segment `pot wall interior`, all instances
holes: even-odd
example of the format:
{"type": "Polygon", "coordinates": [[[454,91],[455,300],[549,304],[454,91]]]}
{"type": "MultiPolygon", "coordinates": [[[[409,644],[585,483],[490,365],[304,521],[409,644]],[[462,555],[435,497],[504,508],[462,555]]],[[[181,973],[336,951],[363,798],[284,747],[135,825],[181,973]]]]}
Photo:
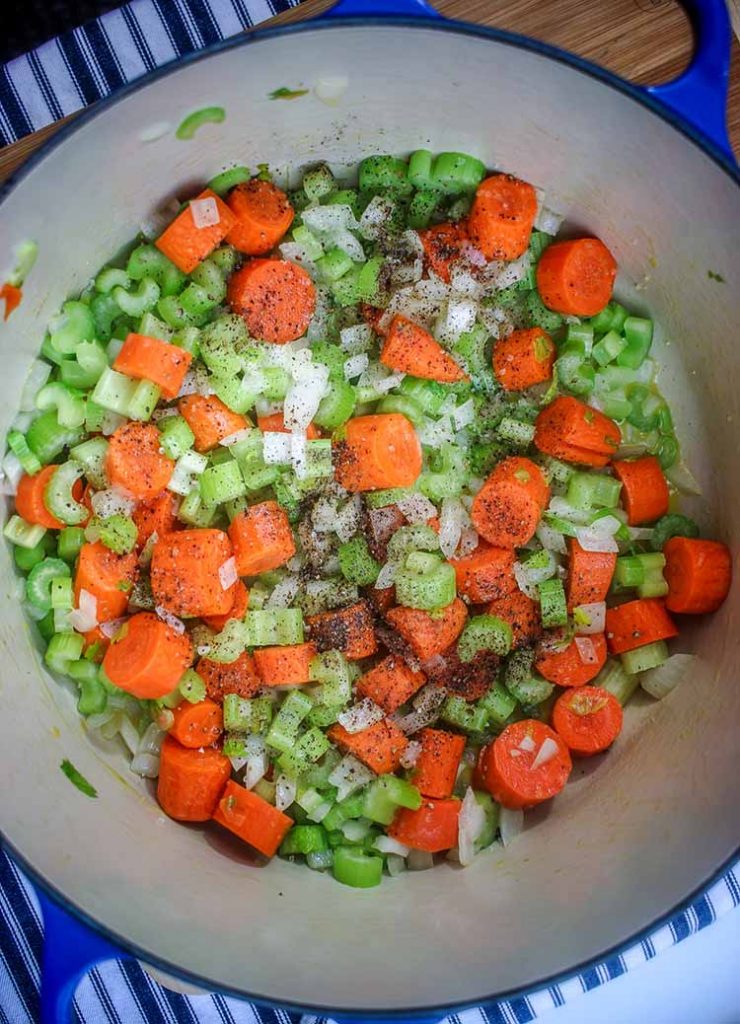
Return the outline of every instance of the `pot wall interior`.
{"type": "MultiPolygon", "coordinates": [[[[623,940],[675,905],[732,853],[740,835],[738,640],[737,593],[712,620],[687,626],[682,643],[699,655],[691,678],[660,705],[637,699],[628,711],[626,732],[605,760],[577,765],[573,784],[553,804],[530,815],[526,833],[505,851],[497,846],[464,872],[450,865],[384,882],[378,891],[354,891],[284,862],[253,868],[245,851],[222,834],[177,825],[162,816],[146,785],[129,774],[122,753],[97,747],[87,738],[67,686],[46,676],[15,595],[11,562],[4,546],[0,552],[7,592],[0,614],[2,724],[6,771],[0,806],[7,837],[38,871],[86,913],[155,958],[236,990],[301,1004],[393,1009],[476,1000],[568,969],[623,940]],[[68,756],[99,791],[91,801],[71,787],[58,768],[68,756]]],[[[562,63],[474,34],[428,28],[337,26],[259,38],[162,76],[91,119],[36,163],[2,205],[0,220],[5,245],[36,237],[41,250],[22,305],[2,330],[2,432],[6,430],[48,317],[169,198],[189,195],[214,173],[233,163],[299,167],[322,158],[344,167],[373,152],[407,152],[416,148],[469,151],[548,190],[548,204],[567,215],[568,224],[603,237],[620,261],[622,292],[637,309],[653,312],[661,326],[662,385],[673,402],[684,451],[705,492],[697,508],[708,531],[733,543],[738,535],[736,318],[738,190],[726,174],[670,126],[620,92],[562,63]],[[141,133],[208,103],[226,107],[225,123],[203,127],[189,143],[168,134],[144,144],[141,133]],[[346,75],[347,91],[333,107],[310,95],[291,101],[269,101],[268,92],[283,85],[313,87],[322,75],[346,75]],[[724,285],[707,277],[710,269],[724,276],[724,285]]]]}

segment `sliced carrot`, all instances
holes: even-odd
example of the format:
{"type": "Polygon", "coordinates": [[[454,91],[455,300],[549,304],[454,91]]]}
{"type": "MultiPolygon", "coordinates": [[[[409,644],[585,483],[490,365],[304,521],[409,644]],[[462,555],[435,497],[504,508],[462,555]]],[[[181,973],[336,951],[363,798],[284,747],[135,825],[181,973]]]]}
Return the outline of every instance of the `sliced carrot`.
{"type": "Polygon", "coordinates": [[[194,669],[205,683],[207,697],[220,705],[227,694],[235,694],[246,699],[253,697],[262,688],[262,682],[257,672],[257,668],[253,658],[246,650],[235,661],[228,663],[216,662],[202,656],[194,669]]]}
{"type": "Polygon", "coordinates": [[[569,546],[567,592],[568,611],[572,611],[577,605],[597,603],[605,600],[615,571],[617,554],[610,552],[596,552],[586,551],[575,538],[570,538],[569,546]]]}
{"type": "Polygon", "coordinates": [[[4,301],[5,306],[4,313],[4,320],[7,321],[12,313],[19,305],[22,300],[22,289],[8,282],[4,282],[0,288],[0,300],[4,301]]]}
{"type": "Polygon", "coordinates": [[[418,658],[423,660],[444,652],[455,642],[464,628],[467,617],[467,606],[457,597],[451,604],[434,615],[429,612],[400,606],[390,609],[385,618],[410,646],[418,658]]]}
{"type": "Polygon", "coordinates": [[[175,820],[196,822],[210,820],[231,774],[231,764],[229,759],[213,748],[198,750],[185,748],[171,737],[166,737],[162,745],[157,786],[157,799],[164,812],[175,820]]]}
{"type": "Polygon", "coordinates": [[[294,824],[293,819],[256,794],[233,781],[229,781],[212,816],[213,820],[226,828],[267,857],[272,857],[276,852],[285,835],[294,824]]]}
{"type": "Polygon", "coordinates": [[[188,617],[227,613],[233,604],[233,593],[223,587],[220,576],[220,569],[232,556],[232,548],[228,536],[219,529],[189,529],[168,534],[158,540],[154,546],[151,564],[151,584],[156,603],[177,616],[188,617]]]}
{"type": "Polygon", "coordinates": [[[504,548],[518,547],[528,543],[534,534],[549,497],[549,488],[541,469],[528,458],[513,457],[504,460],[495,467],[474,499],[471,510],[471,518],[478,533],[494,546],[504,548]]]}
{"type": "Polygon", "coordinates": [[[383,589],[378,589],[369,587],[364,590],[365,597],[369,601],[374,612],[380,616],[384,616],[389,609],[395,605],[395,588],[393,586],[383,589]]]}
{"type": "Polygon", "coordinates": [[[434,799],[426,797],[423,801],[421,807],[414,811],[403,807],[398,811],[388,829],[388,835],[410,848],[431,853],[441,852],[456,846],[458,841],[458,820],[462,801],[455,799],[434,799]]]}
{"type": "Polygon", "coordinates": [[[217,446],[221,440],[248,427],[250,422],[244,417],[232,411],[215,395],[205,396],[197,394],[184,396],[178,403],[178,410],[187,422],[195,437],[194,445],[197,452],[205,453],[217,446]]]}
{"type": "Polygon", "coordinates": [[[341,749],[355,756],[377,774],[394,773],[400,765],[400,759],[408,744],[407,736],[389,719],[385,718],[359,733],[350,734],[338,723],[331,726],[327,732],[328,738],[341,749]]]}
{"type": "Polygon", "coordinates": [[[229,282],[227,297],[232,311],[244,318],[250,335],[261,340],[278,344],[283,344],[301,337],[307,329],[314,313],[316,301],[316,292],[310,276],[304,269],[288,261],[272,259],[253,259],[233,274],[229,282]]]}
{"type": "Polygon", "coordinates": [[[362,697],[369,698],[381,707],[387,714],[391,714],[414,695],[426,681],[424,674],[413,670],[398,656],[390,654],[369,671],[360,677],[356,684],[356,691],[362,697]]]}
{"type": "Polygon", "coordinates": [[[538,602],[534,601],[517,588],[510,593],[491,602],[487,609],[487,614],[498,617],[510,625],[513,639],[512,648],[516,649],[534,642],[542,634],[541,616],[538,602]]]}
{"type": "Polygon", "coordinates": [[[178,528],[177,511],[179,501],[178,496],[169,491],[165,490],[147,501],[138,503],[133,511],[132,516],[138,530],[137,545],[142,548],[155,532],[158,537],[162,537],[178,528]]]}
{"type": "Polygon", "coordinates": [[[159,430],[152,424],[129,421],[117,429],[110,438],[105,458],[105,471],[110,484],[123,490],[135,499],[144,501],[154,498],[167,486],[174,470],[175,462],[162,452],[159,430]]]}
{"type": "Polygon", "coordinates": [[[415,763],[411,781],[425,797],[443,799],[451,797],[456,780],[458,769],[466,744],[466,737],[439,729],[425,728],[419,733],[418,738],[421,743],[421,751],[415,763]]]}
{"type": "Polygon", "coordinates": [[[269,253],[279,242],[290,228],[294,218],[294,211],[285,193],[272,183],[256,178],[238,185],[228,194],[227,203],[236,219],[225,240],[244,254],[255,256],[269,253]]]}
{"type": "Polygon", "coordinates": [[[417,232],[422,242],[427,263],[431,270],[446,283],[450,283],[451,275],[451,266],[460,258],[464,246],[468,239],[465,227],[461,222],[445,222],[417,232]]]}
{"type": "Polygon", "coordinates": [[[545,306],[560,313],[579,316],[592,316],[600,312],[610,300],[617,271],[617,263],[608,248],[598,238],[582,238],[574,240],[557,242],[545,248],[538,262],[536,272],[537,289],[545,306]]]}
{"type": "Polygon", "coordinates": [[[103,661],[103,669],[113,684],[140,699],[159,699],[172,691],[192,661],[192,643],[187,633],[179,633],[170,625],[161,620],[152,612],[141,612],[128,619],[108,648],[103,661]]]}
{"type": "MultiPolygon", "coordinates": [[[[258,428],[263,432],[291,433],[291,430],[285,425],[283,412],[279,412],[268,415],[257,417],[258,428]]],[[[305,434],[308,440],[312,440],[320,438],[320,432],[313,424],[309,424],[305,434]]]]}
{"type": "Polygon", "coordinates": [[[471,554],[463,558],[451,561],[456,573],[457,589],[459,594],[466,597],[474,604],[495,600],[506,595],[516,589],[516,582],[513,573],[514,564],[516,557],[513,549],[493,547],[482,541],[471,554]]]}
{"type": "Polygon", "coordinates": [[[632,460],[615,460],[611,467],[614,474],[622,483],[621,501],[627,513],[628,523],[632,526],[653,522],[667,513],[669,506],[669,493],[668,484],[658,459],[650,455],[632,460]]]}
{"type": "Polygon", "coordinates": [[[548,681],[564,687],[581,687],[597,676],[605,664],[607,655],[607,647],[604,634],[596,634],[576,639],[581,642],[590,640],[588,658],[585,662],[575,638],[563,650],[541,650],[535,662],[535,669],[548,681]]]}
{"type": "Polygon", "coordinates": [[[310,616],[306,620],[312,640],[320,651],[331,650],[341,651],[348,660],[358,660],[370,656],[377,651],[377,643],[371,609],[366,601],[362,600],[346,608],[333,610],[310,616]]]}
{"type": "Polygon", "coordinates": [[[411,487],[416,481],[422,469],[422,456],[421,445],[412,424],[404,415],[396,413],[387,413],[362,416],[351,419],[345,424],[345,440],[337,448],[335,462],[335,478],[347,490],[357,492],[396,487],[411,487]]]}
{"type": "Polygon", "coordinates": [[[234,619],[242,619],[248,608],[248,599],[249,593],[245,585],[240,579],[228,589],[232,596],[232,604],[229,612],[219,615],[213,615],[201,616],[205,624],[217,632],[221,631],[229,620],[234,619]]]}
{"type": "Polygon", "coordinates": [[[585,686],[560,695],[554,706],[552,716],[553,726],[572,753],[577,756],[589,756],[602,752],[610,747],[621,731],[623,723],[623,711],[619,700],[610,692],[599,687],[585,686]]]}
{"type": "Polygon", "coordinates": [[[729,548],[721,542],[676,536],[668,540],[663,549],[666,560],[664,573],[669,589],[666,599],[666,607],[673,613],[703,614],[716,611],[726,598],[730,588],[732,575],[732,558],[729,548]]]}
{"type": "Polygon", "coordinates": [[[243,510],[232,520],[228,531],[233,547],[239,576],[253,576],[282,566],[295,554],[296,546],[286,511],[276,501],[266,501],[243,510]]]}
{"type": "MultiPolygon", "coordinates": [[[[18,484],[15,499],[15,506],[17,514],[27,522],[50,529],[62,529],[65,525],[49,512],[44,501],[44,492],[59,465],[52,464],[46,466],[36,474],[22,476],[18,484]]],[[[81,481],[77,481],[74,486],[73,495],[76,500],[80,500],[84,487],[81,481]]]]}
{"type": "Polygon", "coordinates": [[[176,217],[154,243],[184,274],[190,274],[225,238],[236,221],[228,206],[209,188],[202,192],[176,217]],[[200,202],[206,199],[214,201],[218,219],[216,223],[198,228],[193,215],[192,202],[200,202]]]}
{"type": "Polygon", "coordinates": [[[606,610],[606,635],[609,651],[615,654],[620,654],[660,640],[665,640],[677,636],[679,631],[670,617],[662,600],[653,598],[647,598],[631,601],[606,610]]]}
{"type": "Polygon", "coordinates": [[[96,616],[99,623],[103,623],[118,618],[124,614],[128,605],[129,594],[138,574],[138,561],[135,553],[118,555],[99,542],[82,544],[78,557],[74,583],[75,606],[79,606],[80,593],[83,589],[94,596],[97,602],[96,616]]]}
{"type": "Polygon", "coordinates": [[[507,726],[499,736],[480,753],[479,772],[486,787],[493,797],[506,808],[515,809],[531,807],[553,797],[563,789],[573,767],[567,746],[556,732],[539,720],[525,719],[507,726]],[[542,752],[545,742],[548,747],[542,752]]]}
{"type": "Polygon", "coordinates": [[[391,321],[380,356],[380,362],[391,369],[425,379],[446,383],[454,383],[468,379],[467,375],[431,334],[404,316],[396,314],[391,321]]]}
{"type": "Polygon", "coordinates": [[[493,351],[493,367],[496,378],[503,388],[508,391],[522,390],[551,379],[555,355],[555,346],[549,334],[539,327],[511,331],[509,335],[495,343],[493,351]]]}
{"type": "Polygon", "coordinates": [[[598,411],[570,396],[560,396],[542,410],[536,419],[534,443],[541,452],[568,461],[600,467],[606,465],[614,455],[621,441],[621,432],[616,423],[598,411]]]}
{"type": "Polygon", "coordinates": [[[383,309],[364,302],[360,304],[360,314],[367,325],[376,333],[382,336],[386,333],[382,323],[386,311],[383,309]]]}
{"type": "Polygon", "coordinates": [[[223,731],[223,713],[220,705],[207,698],[196,703],[182,702],[172,710],[174,721],[168,733],[182,745],[189,748],[211,747],[218,739],[223,731]]]}
{"type": "Polygon", "coordinates": [[[157,385],[164,399],[172,399],[177,395],[192,360],[192,353],[154,337],[131,333],[127,337],[113,364],[114,369],[134,379],[146,379],[157,385]]]}
{"type": "Polygon", "coordinates": [[[514,260],[521,256],[527,249],[537,210],[537,198],[534,188],[528,183],[506,174],[498,174],[484,180],[478,187],[468,219],[468,233],[473,244],[490,260],[514,260]]]}
{"type": "Polygon", "coordinates": [[[254,650],[254,662],[262,684],[269,687],[278,686],[299,686],[309,682],[311,677],[310,668],[311,662],[317,653],[315,645],[311,643],[258,648],[254,650]]]}

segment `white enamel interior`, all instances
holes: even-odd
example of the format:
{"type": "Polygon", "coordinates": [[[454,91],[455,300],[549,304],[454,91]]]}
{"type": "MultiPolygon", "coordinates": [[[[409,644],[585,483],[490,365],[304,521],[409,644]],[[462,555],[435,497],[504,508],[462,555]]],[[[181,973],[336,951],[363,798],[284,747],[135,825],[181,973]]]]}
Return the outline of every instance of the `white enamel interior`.
{"type": "MultiPolygon", "coordinates": [[[[0,716],[4,770],[0,814],[6,837],[30,864],[85,913],[154,958],[226,987],[281,1001],[346,1008],[402,1008],[473,1002],[571,968],[624,940],[676,905],[730,857],[740,841],[740,706],[737,591],[715,618],[687,626],[682,643],[699,654],[696,673],[660,705],[638,699],[628,712],[626,732],[606,760],[580,766],[563,796],[528,818],[528,830],[505,853],[499,846],[463,871],[448,866],[387,881],[373,892],[355,891],[285,862],[254,869],[243,849],[220,834],[177,825],[162,816],[147,787],[128,773],[123,754],[95,748],[86,736],[69,690],[45,675],[15,595],[13,569],[4,545],[0,550],[5,596],[0,609],[0,716]],[[77,793],[58,768],[67,756],[99,790],[94,802],[77,793]]],[[[677,131],[624,94],[564,64],[504,43],[458,32],[376,25],[317,29],[265,38],[180,67],[107,108],[37,161],[0,207],[2,250],[28,237],[40,240],[40,255],[19,310],[1,330],[0,433],[8,428],[21,386],[49,318],[66,296],[78,290],[166,196],[183,195],[232,162],[298,166],[320,158],[347,165],[372,152],[406,152],[418,147],[468,151],[547,189],[551,202],[570,222],[604,238],[621,263],[623,292],[660,321],[664,388],[673,402],[684,450],[705,491],[697,510],[705,526],[736,548],[740,529],[738,324],[740,192],[725,172],[677,131]],[[185,114],[206,104],[224,105],[228,118],[184,143],[169,134],[144,145],[139,134],[161,121],[176,126],[185,114]],[[270,103],[266,94],[277,86],[313,85],[324,74],[348,76],[348,90],[334,108],[313,97],[270,103]],[[724,285],[708,278],[709,268],[725,277],[724,285]]]]}

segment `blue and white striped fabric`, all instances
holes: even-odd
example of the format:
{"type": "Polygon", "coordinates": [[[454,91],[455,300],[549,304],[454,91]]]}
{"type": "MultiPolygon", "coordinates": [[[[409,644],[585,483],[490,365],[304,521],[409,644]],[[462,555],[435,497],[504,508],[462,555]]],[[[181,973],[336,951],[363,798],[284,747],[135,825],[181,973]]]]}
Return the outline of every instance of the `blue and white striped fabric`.
{"type": "Polygon", "coordinates": [[[70,32],[65,33],[3,66],[0,72],[0,142],[7,144],[99,100],[146,73],[179,57],[230,36],[299,4],[301,0],[134,0],[128,4],[70,32]]]}
{"type": "MultiPolygon", "coordinates": [[[[187,997],[169,992],[152,981],[133,959],[107,962],[92,970],[78,987],[74,1007],[74,1024],[299,1024],[325,1024],[327,1017],[303,1016],[261,1007],[217,995],[187,997]]],[[[532,992],[526,997],[466,1011],[448,1018],[445,1024],[525,1024],[541,1014],[646,963],[666,949],[706,927],[740,903],[740,862],[686,909],[676,914],[671,921],[619,955],[600,962],[559,984],[532,992]]],[[[0,1023],[5,1024],[29,1024],[38,1020],[39,963],[42,939],[42,923],[34,891],[10,858],[0,851],[0,1023]]]]}

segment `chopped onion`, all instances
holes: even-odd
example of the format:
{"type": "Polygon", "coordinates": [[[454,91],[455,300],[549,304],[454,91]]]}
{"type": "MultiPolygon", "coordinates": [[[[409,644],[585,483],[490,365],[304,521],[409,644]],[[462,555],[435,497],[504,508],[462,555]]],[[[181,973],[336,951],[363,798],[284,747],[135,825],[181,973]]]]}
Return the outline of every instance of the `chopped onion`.
{"type": "Polygon", "coordinates": [[[603,633],[605,629],[606,615],[606,603],[602,601],[579,605],[574,608],[574,620],[577,633],[584,636],[592,634],[603,633]]]}
{"type": "Polygon", "coordinates": [[[481,298],[484,290],[483,286],[479,280],[474,276],[466,266],[458,263],[451,268],[450,278],[451,292],[457,296],[463,296],[477,300],[481,298]]]}
{"type": "Polygon", "coordinates": [[[338,510],[336,501],[321,497],[315,503],[311,511],[311,523],[314,530],[319,533],[329,533],[333,532],[338,510]]]}
{"type": "Polygon", "coordinates": [[[23,468],[18,458],[12,451],[8,451],[4,457],[2,463],[2,471],[7,482],[8,486],[6,493],[15,494],[19,483],[24,473],[23,468]]]}
{"type": "Polygon", "coordinates": [[[344,328],[340,332],[340,347],[346,352],[351,355],[367,351],[372,346],[372,331],[368,324],[359,324],[344,328]]]}
{"type": "Polygon", "coordinates": [[[346,229],[342,229],[335,232],[327,233],[327,238],[332,246],[341,250],[355,262],[361,263],[366,260],[365,253],[361,243],[352,232],[346,229]]]}
{"type": "Polygon", "coordinates": [[[405,858],[409,855],[410,848],[388,835],[379,835],[372,843],[373,848],[384,854],[390,854],[405,858]]]}
{"type": "Polygon", "coordinates": [[[510,809],[502,806],[500,809],[499,822],[499,828],[501,841],[505,848],[511,841],[523,831],[524,819],[524,812],[520,809],[510,809]]]}
{"type": "Polygon", "coordinates": [[[176,397],[179,398],[192,394],[200,394],[204,396],[208,396],[214,393],[209,377],[204,367],[199,364],[195,364],[190,366],[185,375],[183,381],[176,397]]]}
{"type": "Polygon", "coordinates": [[[456,342],[462,334],[471,330],[475,323],[478,310],[477,304],[469,298],[463,297],[449,300],[446,311],[439,318],[436,324],[434,333],[437,340],[450,343],[456,342]]]}
{"type": "Polygon", "coordinates": [[[343,368],[345,380],[350,381],[359,377],[367,368],[369,364],[369,358],[367,353],[359,353],[352,356],[345,361],[343,368]]]}
{"type": "MultiPolygon", "coordinates": [[[[394,210],[394,203],[389,199],[380,195],[376,195],[371,200],[361,216],[359,223],[360,234],[367,240],[374,240],[379,238],[385,225],[393,214],[394,210]]],[[[303,218],[305,223],[306,212],[304,211],[303,218]]]]}
{"type": "Polygon", "coordinates": [[[427,727],[436,721],[447,694],[446,688],[429,683],[420,690],[413,702],[414,710],[403,716],[394,717],[395,724],[407,735],[411,735],[423,728],[427,727]]]}
{"type": "Polygon", "coordinates": [[[346,755],[332,771],[328,777],[329,784],[337,788],[337,801],[343,800],[348,796],[374,779],[377,775],[352,755],[346,755]]]}
{"type": "Polygon", "coordinates": [[[130,764],[130,768],[132,772],[142,777],[153,779],[157,777],[159,773],[160,756],[147,753],[137,753],[133,758],[130,764]]]}
{"type": "Polygon", "coordinates": [[[485,267],[488,262],[484,254],[469,242],[465,242],[461,250],[461,254],[464,260],[476,267],[485,267]]]}
{"type": "Polygon", "coordinates": [[[470,516],[460,500],[453,498],[444,498],[442,504],[440,514],[440,526],[439,535],[440,549],[446,558],[451,558],[459,545],[463,530],[471,525],[470,516]]]}
{"type": "Polygon", "coordinates": [[[558,531],[542,520],[536,530],[536,535],[542,545],[546,550],[554,552],[558,554],[565,554],[567,549],[564,536],[558,531]]]}
{"type": "Polygon", "coordinates": [[[388,589],[393,586],[397,574],[400,568],[399,562],[388,561],[381,567],[374,585],[375,589],[382,590],[388,589]]]}
{"type": "Polygon", "coordinates": [[[340,830],[346,839],[352,842],[359,842],[365,838],[368,834],[370,829],[370,825],[367,821],[357,820],[350,820],[343,822],[340,826],[340,830]]]}
{"type": "Polygon", "coordinates": [[[353,734],[361,732],[380,721],[384,716],[384,711],[369,698],[365,698],[359,702],[345,710],[338,715],[338,722],[348,733],[353,734]]]}
{"type": "MultiPolygon", "coordinates": [[[[225,447],[229,447],[247,438],[251,432],[250,428],[245,428],[228,435],[219,441],[219,445],[225,447]]],[[[177,411],[173,409],[173,414],[177,411]]]]}
{"type": "Polygon", "coordinates": [[[486,822],[486,816],[483,808],[476,799],[472,788],[468,787],[465,793],[458,818],[458,853],[459,861],[462,866],[468,866],[474,859],[476,852],[475,846],[485,828],[486,822]]]}
{"type": "Polygon", "coordinates": [[[473,423],[475,419],[475,405],[473,399],[469,399],[468,401],[452,410],[451,416],[454,426],[459,430],[473,423]]]}
{"type": "Polygon", "coordinates": [[[615,552],[619,550],[615,535],[623,524],[616,516],[608,515],[598,519],[589,526],[577,528],[576,535],[579,543],[584,550],[592,552],[615,552]]]}
{"type": "Polygon", "coordinates": [[[640,674],[640,685],[648,694],[657,699],[662,699],[675,688],[678,683],[687,676],[696,660],[696,656],[684,653],[677,653],[668,658],[663,664],[640,674]]]}
{"type": "Polygon", "coordinates": [[[311,277],[315,277],[318,272],[315,262],[309,258],[307,249],[299,243],[295,242],[285,242],[280,244],[278,248],[283,259],[293,263],[297,264],[307,271],[311,277]]]}
{"type": "Polygon", "coordinates": [[[136,755],[138,751],[139,739],[138,729],[127,715],[122,715],[120,719],[119,729],[119,733],[124,743],[132,755],[136,755]]]}
{"type": "Polygon", "coordinates": [[[207,197],[206,198],[193,200],[190,204],[190,208],[194,225],[197,229],[201,229],[213,226],[220,223],[220,215],[215,197],[207,197]]]}
{"type": "Polygon", "coordinates": [[[333,528],[339,540],[343,543],[351,539],[357,531],[360,525],[362,505],[359,495],[355,495],[337,513],[333,528]]]}
{"type": "Polygon", "coordinates": [[[264,433],[263,438],[263,458],[265,463],[269,465],[289,464],[291,460],[291,435],[283,432],[273,432],[269,431],[264,433]]]}
{"type": "Polygon", "coordinates": [[[517,559],[513,566],[513,573],[519,590],[531,599],[537,599],[537,588],[524,566],[517,559]]]}
{"type": "Polygon", "coordinates": [[[433,855],[425,851],[412,849],[409,853],[406,861],[408,869],[414,871],[428,870],[434,866],[434,862],[433,855]]]}
{"type": "Polygon", "coordinates": [[[247,737],[245,742],[247,753],[247,759],[244,778],[245,788],[252,789],[265,775],[269,767],[269,760],[266,749],[264,737],[258,734],[252,734],[247,737]]]}
{"type": "Polygon", "coordinates": [[[81,633],[86,633],[96,628],[98,624],[97,615],[97,598],[84,588],[80,590],[78,604],[78,608],[69,613],[68,620],[73,629],[81,633]]]}
{"type": "Polygon", "coordinates": [[[543,766],[548,763],[558,754],[559,748],[555,740],[548,736],[543,742],[531,766],[530,770],[535,770],[543,766]]]}
{"type": "Polygon", "coordinates": [[[530,735],[525,735],[522,739],[518,745],[518,749],[525,752],[533,752],[536,748],[536,744],[530,735]]]}
{"type": "Polygon", "coordinates": [[[120,617],[102,622],[99,627],[101,632],[106,638],[111,639],[118,633],[127,620],[127,617],[120,617]]]}
{"type": "Polygon", "coordinates": [[[525,251],[522,256],[513,261],[505,263],[503,267],[496,277],[496,289],[499,290],[509,287],[521,281],[528,273],[531,263],[531,257],[529,251],[525,251]]]}
{"type": "Polygon", "coordinates": [[[219,578],[222,589],[225,591],[231,588],[238,580],[238,576],[235,557],[232,556],[223,563],[219,569],[219,578]]]}
{"type": "Polygon", "coordinates": [[[90,499],[93,511],[96,516],[103,518],[118,514],[129,516],[133,512],[136,502],[116,488],[108,488],[94,493],[90,499]]]}
{"type": "Polygon", "coordinates": [[[551,500],[547,511],[560,518],[565,519],[577,525],[586,525],[592,513],[577,509],[563,498],[559,496],[555,496],[551,500]]]}
{"type": "Polygon", "coordinates": [[[455,553],[460,558],[466,557],[478,548],[480,539],[478,534],[473,527],[467,527],[462,530],[459,543],[455,553]]]}
{"type": "Polygon", "coordinates": [[[337,204],[335,205],[317,206],[308,208],[303,211],[302,218],[303,224],[311,231],[333,233],[345,230],[356,230],[359,226],[351,207],[345,204],[337,204]]]}
{"type": "Polygon", "coordinates": [[[182,635],[185,631],[185,625],[183,621],[161,605],[156,605],[154,610],[157,616],[176,633],[182,635]]]}
{"type": "Polygon", "coordinates": [[[285,811],[295,800],[297,789],[297,781],[281,773],[276,779],[275,800],[275,805],[278,810],[285,811]]]}
{"type": "Polygon", "coordinates": [[[275,586],[266,603],[266,608],[286,608],[291,607],[298,594],[299,588],[299,580],[297,576],[291,575],[282,580],[275,586]]]}
{"type": "Polygon", "coordinates": [[[579,635],[574,638],[574,642],[580,659],[583,664],[590,665],[597,664],[599,660],[596,650],[594,642],[589,636],[579,635]]]}
{"type": "Polygon", "coordinates": [[[542,205],[541,204],[534,222],[534,228],[537,230],[553,236],[557,235],[564,218],[563,216],[542,205]]]}
{"type": "Polygon", "coordinates": [[[302,480],[307,478],[309,474],[308,453],[308,443],[306,434],[302,432],[298,433],[292,433],[290,436],[290,459],[293,470],[297,478],[302,480]]]}
{"type": "Polygon", "coordinates": [[[335,105],[347,89],[349,82],[347,76],[333,75],[326,75],[318,79],[314,87],[314,92],[317,98],[328,105],[335,105]]]}
{"type": "Polygon", "coordinates": [[[427,498],[421,494],[412,494],[407,497],[403,498],[395,504],[410,524],[426,523],[431,518],[435,516],[437,511],[435,505],[427,498]]]}
{"type": "Polygon", "coordinates": [[[403,753],[400,758],[400,765],[406,769],[410,769],[414,767],[421,752],[421,743],[417,741],[410,741],[407,745],[403,753]]]}
{"type": "Polygon", "coordinates": [[[322,400],[328,390],[329,368],[323,364],[307,362],[293,371],[293,381],[288,390],[284,404],[284,423],[289,430],[306,430],[314,417],[322,400]]]}
{"type": "Polygon", "coordinates": [[[48,381],[52,368],[50,364],[36,358],[32,363],[21,393],[19,408],[21,412],[36,412],[36,397],[39,391],[48,381]]]}
{"type": "Polygon", "coordinates": [[[396,877],[406,870],[406,859],[394,854],[388,854],[386,860],[386,864],[390,877],[396,877]]]}

